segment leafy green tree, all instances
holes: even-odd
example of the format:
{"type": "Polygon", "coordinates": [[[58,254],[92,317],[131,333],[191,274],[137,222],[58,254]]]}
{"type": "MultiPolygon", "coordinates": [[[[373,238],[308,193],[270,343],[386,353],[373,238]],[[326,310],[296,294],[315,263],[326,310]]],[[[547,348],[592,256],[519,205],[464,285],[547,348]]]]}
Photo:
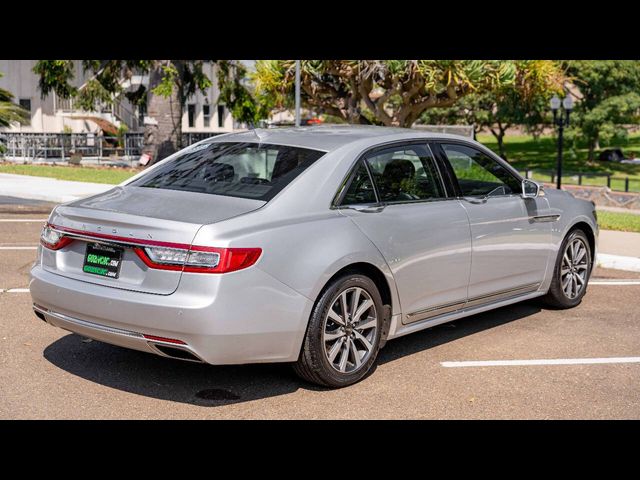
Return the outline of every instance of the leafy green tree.
{"type": "Polygon", "coordinates": [[[110,104],[117,100],[121,95],[125,95],[134,105],[146,104],[149,122],[145,124],[144,144],[143,151],[151,157],[150,165],[181,149],[181,127],[183,110],[186,99],[200,89],[204,94],[212,82],[203,71],[205,60],[82,60],[82,69],[92,75],[81,90],[73,85],[75,67],[72,60],[39,60],[34,67],[34,72],[39,75],[39,86],[43,98],[54,91],[61,98],[74,98],[79,106],[86,110],[93,110],[96,104],[110,104]],[[123,80],[129,79],[135,74],[149,74],[149,86],[139,85],[135,91],[125,91],[122,85],[123,80]]]}
{"type": "Polygon", "coordinates": [[[566,77],[559,62],[544,60],[520,60],[514,62],[516,70],[514,81],[495,89],[470,94],[452,108],[442,110],[436,109],[425,112],[421,119],[424,123],[465,124],[474,126],[476,133],[482,129],[488,129],[496,139],[500,156],[507,159],[504,141],[507,130],[512,127],[518,125],[533,133],[539,133],[540,125],[547,123],[548,111],[548,101],[554,93],[561,93],[566,77]]]}
{"type": "MultiPolygon", "coordinates": [[[[0,88],[0,126],[4,127],[8,127],[11,123],[16,122],[22,124],[28,124],[30,121],[30,117],[29,112],[13,102],[14,95],[5,89],[0,88]]],[[[0,78],[4,75],[0,72],[0,78]]]]}
{"type": "Polygon", "coordinates": [[[267,119],[274,107],[274,98],[264,94],[256,95],[255,90],[250,83],[250,77],[245,66],[240,61],[226,60],[218,60],[217,78],[220,92],[218,103],[224,103],[230,111],[234,119],[252,127],[262,120],[267,119]]]}
{"type": "MultiPolygon", "coordinates": [[[[514,82],[516,78],[516,67],[514,61],[452,60],[302,60],[301,65],[301,98],[305,106],[313,110],[340,118],[350,123],[410,127],[424,111],[435,108],[445,108],[454,105],[462,98],[474,92],[497,89],[514,82]]],[[[256,71],[253,77],[257,95],[271,99],[272,106],[289,109],[293,104],[295,65],[294,60],[265,60],[256,62],[256,71]]]]}
{"type": "Polygon", "coordinates": [[[588,147],[588,160],[594,160],[596,150],[600,149],[600,142],[609,142],[613,140],[624,140],[627,136],[625,125],[638,122],[640,107],[640,62],[623,60],[599,61],[580,61],[566,61],[567,74],[572,78],[582,97],[577,102],[572,116],[573,132],[575,138],[586,142],[588,147]]]}

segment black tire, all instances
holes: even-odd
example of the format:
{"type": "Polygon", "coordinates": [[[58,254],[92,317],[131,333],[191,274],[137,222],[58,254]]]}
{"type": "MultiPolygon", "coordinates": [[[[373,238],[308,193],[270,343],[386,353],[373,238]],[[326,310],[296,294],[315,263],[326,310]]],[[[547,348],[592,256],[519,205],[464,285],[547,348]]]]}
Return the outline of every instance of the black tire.
{"type": "Polygon", "coordinates": [[[380,345],[380,340],[383,324],[383,317],[384,313],[382,300],[376,284],[368,277],[355,273],[350,273],[333,280],[321,293],[312,311],[299,359],[293,366],[294,370],[298,376],[309,382],[326,387],[337,388],[345,387],[356,383],[365,377],[371,370],[376,360],[380,345]],[[324,321],[331,307],[342,292],[354,287],[363,288],[374,303],[377,320],[376,330],[371,342],[372,347],[367,358],[358,369],[352,372],[341,373],[332,366],[326,353],[323,339],[324,321]]]}
{"type": "Polygon", "coordinates": [[[552,307],[563,309],[572,308],[580,304],[587,290],[587,284],[590,277],[593,265],[593,259],[589,241],[583,230],[579,229],[570,231],[563,241],[559,250],[554,269],[552,281],[548,293],[542,298],[543,302],[552,307]],[[581,239],[586,248],[587,262],[587,273],[584,287],[579,292],[575,298],[569,298],[562,288],[562,283],[561,270],[563,257],[568,245],[577,239],[581,239]]]}

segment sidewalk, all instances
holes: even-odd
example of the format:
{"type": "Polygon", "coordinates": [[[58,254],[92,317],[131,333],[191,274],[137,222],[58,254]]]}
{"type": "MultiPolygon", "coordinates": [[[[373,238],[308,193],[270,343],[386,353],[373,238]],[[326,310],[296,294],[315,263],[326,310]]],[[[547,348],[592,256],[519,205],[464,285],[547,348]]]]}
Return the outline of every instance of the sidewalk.
{"type": "Polygon", "coordinates": [[[597,206],[596,205],[596,210],[601,211],[613,212],[618,213],[624,213],[636,215],[640,215],[640,210],[636,209],[632,209],[619,207],[597,206]]]}
{"type": "Polygon", "coordinates": [[[57,203],[62,203],[101,193],[114,187],[115,185],[60,180],[46,177],[41,177],[22,175],[17,175],[0,173],[0,195],[27,199],[40,200],[57,203]]]}
{"type": "Polygon", "coordinates": [[[640,233],[601,230],[599,237],[599,246],[597,258],[597,265],[606,268],[631,271],[640,272],[640,233]]]}

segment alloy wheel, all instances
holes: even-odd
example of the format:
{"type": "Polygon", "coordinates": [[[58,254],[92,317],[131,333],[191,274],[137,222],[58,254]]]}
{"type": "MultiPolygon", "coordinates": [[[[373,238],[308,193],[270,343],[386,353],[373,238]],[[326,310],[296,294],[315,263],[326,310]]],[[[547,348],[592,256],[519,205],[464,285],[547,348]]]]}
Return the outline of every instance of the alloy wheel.
{"type": "Polygon", "coordinates": [[[324,349],[326,357],[333,369],[341,373],[352,373],[358,370],[366,363],[374,349],[374,344],[377,332],[378,322],[376,307],[369,293],[361,287],[352,287],[344,290],[336,296],[324,319],[323,336],[324,349]]]}
{"type": "Polygon", "coordinates": [[[567,298],[574,299],[580,295],[586,286],[588,278],[589,262],[588,248],[583,240],[579,238],[575,238],[568,243],[566,247],[563,255],[560,274],[562,291],[567,298]]]}

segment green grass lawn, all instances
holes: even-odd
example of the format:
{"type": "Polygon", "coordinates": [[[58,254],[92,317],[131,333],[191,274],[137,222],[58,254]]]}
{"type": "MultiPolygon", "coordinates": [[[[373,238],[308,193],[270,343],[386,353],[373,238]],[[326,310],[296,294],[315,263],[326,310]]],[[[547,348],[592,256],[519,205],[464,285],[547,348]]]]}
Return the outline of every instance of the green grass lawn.
{"type": "Polygon", "coordinates": [[[64,180],[111,184],[118,184],[137,173],[139,171],[134,169],[103,167],[57,166],[45,165],[32,165],[10,164],[0,164],[0,173],[17,174],[44,177],[49,177],[64,180]]]}
{"type": "MultiPolygon", "coordinates": [[[[534,171],[533,178],[537,180],[549,182],[551,179],[549,174],[542,170],[556,170],[557,146],[554,138],[550,136],[542,137],[536,141],[530,135],[513,136],[505,136],[505,147],[508,160],[514,167],[523,172],[527,169],[534,171]]],[[[585,145],[574,149],[569,148],[564,150],[563,167],[564,171],[568,174],[580,172],[587,173],[608,173],[612,175],[611,188],[615,190],[624,191],[624,177],[630,177],[629,191],[640,192],[640,165],[632,165],[613,162],[587,161],[587,149],[585,145]]],[[[628,141],[617,145],[622,149],[626,157],[640,157],[640,133],[630,134],[628,141]]],[[[480,134],[477,140],[497,153],[497,143],[492,135],[480,134]]],[[[583,185],[606,186],[606,177],[583,177],[583,185]]],[[[563,182],[567,184],[578,184],[578,176],[567,176],[563,175],[563,182]]]]}
{"type": "Polygon", "coordinates": [[[640,233],[640,215],[605,211],[597,210],[598,219],[598,223],[601,229],[608,230],[614,230],[640,233]]]}

